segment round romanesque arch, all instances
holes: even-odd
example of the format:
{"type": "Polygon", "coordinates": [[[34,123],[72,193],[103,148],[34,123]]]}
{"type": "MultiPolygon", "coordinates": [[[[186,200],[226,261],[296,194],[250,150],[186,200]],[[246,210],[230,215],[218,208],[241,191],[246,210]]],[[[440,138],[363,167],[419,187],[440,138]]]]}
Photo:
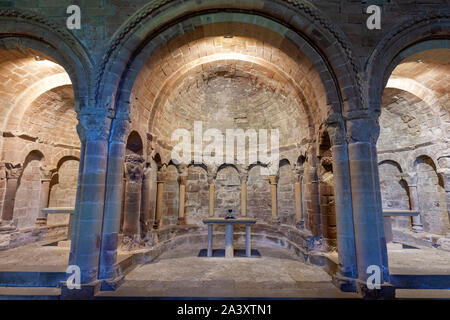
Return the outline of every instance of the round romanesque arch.
{"type": "Polygon", "coordinates": [[[192,29],[216,21],[242,21],[267,27],[298,46],[314,64],[327,88],[327,103],[336,111],[341,111],[341,101],[345,100],[349,109],[357,109],[361,107],[361,97],[358,79],[359,69],[353,58],[351,48],[341,31],[313,6],[304,0],[288,4],[261,1],[257,6],[254,2],[244,1],[231,6],[224,1],[211,4],[188,2],[157,3],[153,2],[143,8],[116,34],[99,67],[96,95],[100,104],[113,108],[117,111],[127,113],[129,97],[134,81],[146,60],[161,46],[192,29]],[[222,14],[215,19],[211,10],[219,8],[224,9],[222,14]],[[195,5],[195,13],[190,10],[195,5]]]}

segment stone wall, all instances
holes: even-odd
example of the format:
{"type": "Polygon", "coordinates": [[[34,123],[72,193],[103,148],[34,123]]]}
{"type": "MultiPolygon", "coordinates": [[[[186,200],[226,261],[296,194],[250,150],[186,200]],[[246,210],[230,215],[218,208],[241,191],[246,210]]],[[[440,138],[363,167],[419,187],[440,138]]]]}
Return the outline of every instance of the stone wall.
{"type": "Polygon", "coordinates": [[[162,225],[170,225],[177,224],[178,219],[179,201],[179,191],[178,172],[176,166],[170,165],[172,166],[168,166],[166,173],[166,178],[164,186],[164,196],[163,219],[162,225]]]}
{"type": "Polygon", "coordinates": [[[21,177],[19,181],[19,185],[16,194],[14,205],[14,219],[17,219],[18,223],[17,225],[19,229],[30,227],[34,225],[38,216],[40,205],[41,183],[41,178],[40,169],[42,156],[33,152],[28,158],[25,163],[25,166],[21,177]]]}
{"type": "Polygon", "coordinates": [[[237,215],[241,215],[241,184],[238,172],[234,167],[228,166],[220,170],[217,175],[215,182],[215,216],[224,217],[227,213],[227,209],[232,209],[237,215]]]}
{"type": "Polygon", "coordinates": [[[186,187],[186,224],[193,224],[203,226],[202,219],[209,217],[209,186],[207,178],[207,173],[204,168],[197,166],[190,166],[188,169],[188,175],[186,187]]]}
{"type": "Polygon", "coordinates": [[[296,223],[295,218],[295,207],[294,184],[294,176],[291,168],[289,163],[283,163],[280,169],[279,178],[277,188],[277,193],[278,215],[281,223],[290,225],[295,226],[296,223]]]}
{"type": "Polygon", "coordinates": [[[247,185],[247,216],[255,218],[260,221],[268,223],[271,221],[272,212],[271,209],[272,206],[271,201],[271,197],[270,184],[267,176],[261,174],[261,166],[255,166],[249,170],[247,185]]]}

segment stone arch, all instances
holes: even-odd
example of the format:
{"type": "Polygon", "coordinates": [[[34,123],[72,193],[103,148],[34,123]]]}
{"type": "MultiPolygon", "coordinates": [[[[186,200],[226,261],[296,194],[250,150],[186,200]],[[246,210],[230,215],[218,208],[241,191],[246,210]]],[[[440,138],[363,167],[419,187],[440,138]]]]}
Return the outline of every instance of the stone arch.
{"type": "MultiPolygon", "coordinates": [[[[50,184],[49,201],[49,207],[74,207],[75,203],[77,187],[79,164],[79,156],[68,154],[61,157],[56,164],[56,169],[54,173],[50,184]]],[[[67,223],[67,217],[56,218],[63,223],[67,223]]]]}
{"type": "Polygon", "coordinates": [[[132,131],[128,136],[126,146],[126,153],[127,155],[131,154],[135,154],[141,156],[143,156],[144,148],[143,141],[140,134],[136,131],[132,131]]]}
{"type": "Polygon", "coordinates": [[[263,222],[270,223],[272,218],[272,212],[271,193],[269,181],[267,176],[261,175],[260,170],[266,166],[258,163],[251,166],[248,171],[247,192],[247,215],[256,219],[263,222]]]}
{"type": "Polygon", "coordinates": [[[440,11],[438,12],[429,12],[418,15],[411,19],[394,27],[379,43],[368,60],[365,68],[369,79],[368,88],[368,97],[370,104],[370,108],[378,114],[381,110],[381,99],[382,93],[394,68],[398,65],[400,61],[413,54],[425,50],[439,48],[450,48],[450,41],[449,37],[450,25],[450,12],[440,11]]]}
{"type": "Polygon", "coordinates": [[[93,70],[93,64],[82,45],[67,29],[55,23],[35,12],[23,10],[7,9],[0,9],[0,22],[2,22],[2,32],[0,35],[0,47],[10,49],[30,48],[41,52],[59,63],[68,73],[74,88],[75,98],[75,109],[78,111],[84,108],[92,106],[91,93],[92,88],[91,84],[92,76],[90,72],[93,70]]]}
{"type": "Polygon", "coordinates": [[[448,207],[446,196],[444,183],[440,174],[438,174],[435,161],[430,157],[426,155],[422,155],[417,157],[414,163],[414,168],[417,175],[417,182],[419,203],[419,207],[423,221],[424,229],[426,232],[444,235],[450,231],[450,223],[448,213],[448,207]]]}
{"type": "Polygon", "coordinates": [[[208,172],[207,167],[203,164],[195,164],[193,163],[188,165],[188,175],[186,185],[186,223],[189,225],[195,225],[204,226],[202,219],[209,217],[209,193],[208,172]]]}
{"type": "Polygon", "coordinates": [[[46,153],[44,149],[42,149],[39,145],[33,144],[28,144],[21,153],[20,160],[21,158],[22,163],[26,164],[27,159],[32,153],[39,154],[41,157],[41,161],[43,165],[49,165],[48,161],[48,157],[46,157],[46,153]]]}
{"type": "Polygon", "coordinates": [[[314,63],[318,63],[317,67],[323,82],[327,84],[326,88],[331,88],[327,94],[328,104],[340,112],[341,108],[341,101],[347,100],[349,108],[357,109],[364,105],[362,101],[360,73],[358,64],[353,56],[352,48],[342,31],[327,18],[317,9],[306,1],[299,1],[289,3],[267,3],[267,6],[256,5],[250,1],[242,1],[231,6],[224,1],[218,1],[213,4],[209,3],[195,3],[196,12],[192,13],[194,1],[188,1],[181,3],[150,3],[137,12],[117,33],[98,68],[96,95],[98,101],[103,105],[114,108],[118,111],[126,113],[129,108],[128,104],[129,96],[133,82],[146,59],[149,54],[142,50],[147,44],[152,43],[149,47],[156,49],[166,41],[174,38],[197,25],[209,23],[207,14],[214,9],[227,7],[225,14],[248,12],[255,17],[252,21],[272,27],[275,31],[280,32],[288,39],[302,43],[302,50],[308,55],[314,63]],[[185,23],[187,15],[194,18],[194,24],[185,23]],[[173,25],[179,24],[175,30],[168,27],[174,21],[173,25]],[[115,90],[112,94],[106,93],[112,86],[115,90]],[[271,22],[263,23],[264,18],[271,22]],[[159,35],[155,36],[157,30],[159,35]]]}
{"type": "Polygon", "coordinates": [[[223,164],[218,168],[215,180],[215,216],[224,216],[227,209],[232,209],[238,214],[240,213],[241,203],[240,204],[241,196],[241,187],[240,172],[238,168],[234,165],[230,164],[223,164]]]}
{"type": "Polygon", "coordinates": [[[14,203],[14,211],[13,216],[16,221],[17,218],[17,225],[19,229],[33,226],[38,218],[40,206],[41,184],[41,174],[40,169],[45,155],[40,150],[33,150],[27,154],[24,161],[22,174],[19,179],[14,203]]]}
{"type": "Polygon", "coordinates": [[[52,156],[48,166],[50,166],[54,168],[59,168],[62,161],[66,158],[71,158],[79,160],[80,158],[80,150],[70,149],[68,150],[63,150],[59,152],[52,156]]]}

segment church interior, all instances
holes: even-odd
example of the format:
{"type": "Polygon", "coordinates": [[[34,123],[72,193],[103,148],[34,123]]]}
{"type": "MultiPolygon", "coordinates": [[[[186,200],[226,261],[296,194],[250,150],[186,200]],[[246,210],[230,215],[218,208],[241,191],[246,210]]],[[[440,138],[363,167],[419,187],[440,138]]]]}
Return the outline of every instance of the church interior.
{"type": "MultiPolygon", "coordinates": [[[[338,0],[330,7],[323,1],[241,1],[136,1],[136,9],[122,1],[93,1],[86,10],[85,26],[73,32],[65,28],[64,4],[56,5],[54,17],[38,8],[21,8],[18,0],[16,8],[0,8],[0,296],[61,298],[86,297],[230,297],[323,298],[450,297],[450,14],[445,4],[419,16],[420,5],[383,4],[387,16],[381,31],[367,31],[361,3],[346,7],[338,0]],[[275,164],[270,161],[209,163],[194,161],[182,164],[173,158],[173,132],[181,128],[193,133],[196,121],[202,123],[202,134],[210,128],[223,133],[230,129],[279,131],[279,154],[276,171],[264,176],[261,170],[275,164]],[[209,239],[205,218],[224,217],[228,208],[241,217],[253,218],[250,243],[257,257],[201,257],[209,239]],[[67,267],[76,265],[80,267],[82,290],[67,289],[67,267]],[[368,268],[375,265],[381,269],[381,286],[375,290],[367,289],[368,268]],[[341,16],[333,15],[338,6],[341,16]],[[358,17],[352,22],[353,9],[358,17]]],[[[214,248],[217,252],[226,245],[225,227],[214,226],[214,248]]],[[[234,227],[235,249],[246,248],[245,227],[234,227]]],[[[244,154],[253,152],[246,143],[244,154]]]]}

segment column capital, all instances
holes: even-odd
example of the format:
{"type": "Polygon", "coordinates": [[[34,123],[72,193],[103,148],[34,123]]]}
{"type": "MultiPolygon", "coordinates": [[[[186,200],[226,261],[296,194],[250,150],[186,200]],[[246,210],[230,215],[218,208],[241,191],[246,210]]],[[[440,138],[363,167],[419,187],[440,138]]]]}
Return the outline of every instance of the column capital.
{"type": "Polygon", "coordinates": [[[418,177],[416,173],[404,173],[400,174],[401,179],[405,180],[408,185],[408,187],[417,187],[417,185],[418,177]]]}
{"type": "Polygon", "coordinates": [[[365,115],[361,115],[363,116],[348,119],[346,120],[347,136],[346,136],[348,144],[355,143],[370,143],[376,145],[380,132],[380,128],[377,117],[373,116],[365,115]]]}
{"type": "Polygon", "coordinates": [[[5,163],[6,173],[7,178],[10,179],[17,179],[21,176],[23,169],[23,167],[21,163],[5,163]]]}
{"type": "Polygon", "coordinates": [[[279,176],[277,175],[272,175],[268,176],[269,181],[271,185],[277,185],[279,178],[279,176]]]}
{"type": "Polygon", "coordinates": [[[110,140],[113,141],[124,143],[126,143],[126,140],[131,130],[131,122],[128,116],[124,118],[119,118],[117,117],[112,120],[111,129],[111,135],[110,140]]]}
{"type": "Polygon", "coordinates": [[[142,156],[133,154],[131,155],[126,155],[125,158],[125,173],[127,181],[134,182],[138,182],[142,181],[144,170],[143,166],[144,160],[142,156]]]}
{"type": "Polygon", "coordinates": [[[248,181],[248,172],[243,172],[239,174],[239,176],[241,184],[246,184],[248,181]]]}
{"type": "Polygon", "coordinates": [[[55,173],[56,171],[57,170],[48,166],[42,166],[40,167],[41,177],[41,181],[50,181],[55,173]]]}
{"type": "Polygon", "coordinates": [[[91,141],[107,141],[109,138],[112,120],[109,114],[103,110],[97,110],[97,112],[91,109],[89,113],[83,113],[78,116],[79,123],[77,125],[77,130],[80,138],[82,142],[91,141]]]}
{"type": "Polygon", "coordinates": [[[157,175],[157,183],[165,183],[167,175],[166,168],[166,166],[163,166],[158,170],[157,175]]]}
{"type": "Polygon", "coordinates": [[[346,131],[344,122],[341,116],[336,114],[332,114],[328,116],[328,118],[323,122],[326,127],[332,146],[337,145],[343,145],[346,140],[346,131]]]}

